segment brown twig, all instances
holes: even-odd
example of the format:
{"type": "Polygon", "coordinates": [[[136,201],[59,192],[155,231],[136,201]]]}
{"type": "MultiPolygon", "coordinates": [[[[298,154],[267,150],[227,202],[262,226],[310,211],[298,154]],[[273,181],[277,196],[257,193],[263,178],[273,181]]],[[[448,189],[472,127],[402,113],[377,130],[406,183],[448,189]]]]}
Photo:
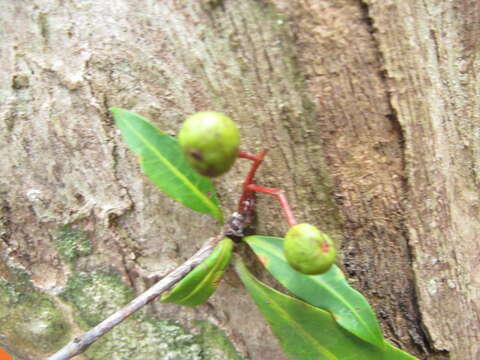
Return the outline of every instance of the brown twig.
{"type": "Polygon", "coordinates": [[[83,352],[94,342],[128,317],[159,296],[181,280],[185,276],[196,266],[208,257],[217,243],[225,236],[224,231],[218,236],[208,239],[203,245],[192,257],[135,299],[84,334],[74,339],[68,344],[56,353],[49,357],[47,360],[67,360],[83,352]]]}
{"type": "Polygon", "coordinates": [[[254,160],[244,184],[242,194],[239,204],[239,212],[234,212],[224,227],[223,231],[215,237],[208,239],[196,253],[188,260],[159,281],[154,285],[122,308],[82,335],[77,337],[64,347],[46,360],[66,360],[82,353],[99,338],[166,291],[175,285],[193,269],[209,256],[218,242],[226,236],[241,236],[245,228],[249,225],[254,208],[254,190],[247,188],[252,182],[256,172],[268,150],[264,150],[257,156],[241,152],[238,157],[254,160]]]}

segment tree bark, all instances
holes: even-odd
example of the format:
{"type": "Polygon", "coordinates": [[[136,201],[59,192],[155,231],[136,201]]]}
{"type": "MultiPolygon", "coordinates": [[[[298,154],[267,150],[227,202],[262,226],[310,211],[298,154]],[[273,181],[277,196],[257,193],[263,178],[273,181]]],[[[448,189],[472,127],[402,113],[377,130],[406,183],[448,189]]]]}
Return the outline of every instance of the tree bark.
{"type": "MultiPolygon", "coordinates": [[[[23,304],[21,294],[35,305],[40,299],[55,305],[57,323],[69,339],[96,320],[91,315],[98,312],[102,319],[113,309],[86,304],[67,292],[74,280],[92,278],[92,298],[103,301],[102,292],[94,285],[119,273],[123,282],[114,289],[128,285],[138,293],[148,287],[147,273],[167,273],[196,251],[203,241],[217,232],[219,225],[209,218],[195,213],[165,197],[141,175],[138,165],[113,126],[108,107],[126,107],[144,116],[168,133],[175,134],[184,118],[193,112],[209,109],[227,113],[241,126],[242,149],[254,153],[265,147],[271,150],[256,179],[261,185],[285,188],[298,220],[315,224],[333,237],[341,248],[341,264],[355,287],[366,295],[380,319],[386,338],[422,359],[477,360],[480,356],[480,95],[479,71],[480,5],[478,1],[359,0],[183,1],[16,1],[0,0],[1,55],[0,60],[0,163],[2,174],[0,185],[0,345],[26,360],[52,353],[65,342],[56,335],[54,342],[49,334],[19,336],[19,318],[23,304]]],[[[229,273],[210,303],[193,310],[155,303],[143,314],[150,319],[177,319],[186,330],[199,331],[194,320],[206,320],[223,330],[244,359],[286,359],[263,319],[233,273],[229,273]]],[[[287,228],[275,201],[260,195],[255,233],[282,237],[287,228]]],[[[233,170],[216,182],[225,214],[233,212],[247,165],[239,160],[233,170]]],[[[83,358],[100,359],[107,342],[83,358]]],[[[251,259],[259,277],[270,280],[251,259]]],[[[138,349],[122,352],[130,360],[138,349]]],[[[235,358],[223,348],[222,358],[235,358]]],[[[133,326],[147,326],[140,319],[133,326]]]]}

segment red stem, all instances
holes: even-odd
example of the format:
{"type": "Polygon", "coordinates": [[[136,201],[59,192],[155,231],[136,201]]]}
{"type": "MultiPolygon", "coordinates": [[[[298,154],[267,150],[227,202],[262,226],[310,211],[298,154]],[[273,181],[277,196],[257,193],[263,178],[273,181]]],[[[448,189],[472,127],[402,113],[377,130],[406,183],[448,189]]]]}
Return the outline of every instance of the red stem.
{"type": "Polygon", "coordinates": [[[287,199],[285,195],[285,191],[280,189],[270,188],[259,186],[254,184],[250,184],[246,186],[247,190],[269,194],[276,197],[280,204],[284,212],[284,214],[290,226],[296,225],[297,223],[292,212],[287,199]]]}
{"type": "Polygon", "coordinates": [[[254,161],[244,181],[242,194],[239,201],[238,208],[238,213],[245,217],[250,217],[251,213],[253,210],[254,199],[253,198],[254,192],[247,187],[252,184],[257,170],[261,164],[264,158],[268,151],[266,148],[257,155],[245,152],[239,152],[238,157],[254,161]]]}
{"type": "MultiPolygon", "coordinates": [[[[241,151],[240,151],[237,156],[240,158],[248,159],[250,160],[257,161],[259,157],[262,153],[258,155],[256,155],[249,153],[241,151]]],[[[266,153],[269,150],[264,150],[262,151],[266,153]]]]}
{"type": "Polygon", "coordinates": [[[244,182],[244,189],[250,184],[252,184],[256,171],[263,161],[264,158],[268,151],[268,149],[263,149],[258,155],[254,155],[249,153],[244,152],[240,152],[237,157],[253,160],[253,163],[246,178],[244,182]]]}

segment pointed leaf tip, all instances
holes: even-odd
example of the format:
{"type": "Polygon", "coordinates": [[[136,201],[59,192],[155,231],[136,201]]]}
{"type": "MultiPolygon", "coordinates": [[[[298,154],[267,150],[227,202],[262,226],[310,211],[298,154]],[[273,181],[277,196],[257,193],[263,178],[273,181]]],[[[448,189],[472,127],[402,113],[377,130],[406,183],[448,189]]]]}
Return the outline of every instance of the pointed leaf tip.
{"type": "Polygon", "coordinates": [[[319,308],[330,311],[339,325],[343,327],[363,340],[380,347],[384,347],[384,339],[375,315],[367,301],[363,296],[349,285],[340,269],[335,264],[326,273],[319,275],[305,275],[294,270],[285,259],[283,252],[283,239],[279,238],[260,236],[249,236],[244,239],[267,269],[283,286],[296,296],[319,308]]]}
{"type": "Polygon", "coordinates": [[[254,277],[239,258],[235,258],[234,263],[235,269],[250,295],[268,322],[274,333],[278,338],[284,350],[292,359],[301,360],[412,360],[416,358],[394,347],[385,341],[382,347],[372,345],[349,332],[335,322],[329,312],[313,306],[300,300],[281,293],[267,286],[254,277]]]}

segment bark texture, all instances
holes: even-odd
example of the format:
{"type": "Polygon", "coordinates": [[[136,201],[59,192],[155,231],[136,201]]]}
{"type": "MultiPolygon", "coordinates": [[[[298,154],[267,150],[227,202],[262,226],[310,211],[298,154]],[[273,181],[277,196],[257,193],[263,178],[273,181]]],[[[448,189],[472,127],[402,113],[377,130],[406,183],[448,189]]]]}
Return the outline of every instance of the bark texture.
{"type": "MultiPolygon", "coordinates": [[[[30,303],[55,304],[56,328],[46,335],[19,336],[18,326],[0,326],[0,344],[25,359],[38,358],[61,347],[60,332],[71,336],[107,315],[111,308],[85,304],[90,296],[79,296],[72,284],[91,290],[97,305],[105,293],[122,303],[131,290],[142,291],[148,284],[146,273],[171,271],[219,229],[208,217],[197,215],[165,197],[142,177],[135,160],[120,139],[107,110],[114,105],[138,112],[172,135],[187,115],[207,108],[227,113],[241,125],[242,149],[254,152],[266,147],[271,149],[257,182],[287,190],[298,220],[314,223],[334,237],[342,247],[342,262],[355,287],[365,294],[377,312],[388,340],[423,359],[477,360],[480,356],[480,85],[480,2],[471,0],[445,2],[412,0],[374,0],[166,1],[0,1],[0,120],[0,277],[0,324],[7,316],[1,299],[31,292],[30,303]],[[41,340],[54,345],[39,347],[41,340]]],[[[207,320],[224,330],[244,359],[286,359],[254,305],[233,274],[229,274],[210,303],[194,310],[153,303],[144,316],[179,320],[183,327],[199,332],[195,320],[207,320]]],[[[287,228],[273,199],[260,197],[256,233],[282,237],[287,228]]],[[[245,166],[239,161],[233,170],[216,182],[226,214],[234,210],[245,166]]],[[[136,321],[122,336],[153,332],[145,322],[136,321]]],[[[168,356],[195,360],[195,342],[182,343],[189,351],[168,356]]],[[[91,352],[88,358],[99,359],[115,340],[110,338],[97,353],[91,352]]],[[[221,358],[236,359],[234,351],[222,349],[221,358]]],[[[121,353],[133,360],[132,350],[121,353]]],[[[159,335],[154,340],[169,343],[159,335]]]]}

